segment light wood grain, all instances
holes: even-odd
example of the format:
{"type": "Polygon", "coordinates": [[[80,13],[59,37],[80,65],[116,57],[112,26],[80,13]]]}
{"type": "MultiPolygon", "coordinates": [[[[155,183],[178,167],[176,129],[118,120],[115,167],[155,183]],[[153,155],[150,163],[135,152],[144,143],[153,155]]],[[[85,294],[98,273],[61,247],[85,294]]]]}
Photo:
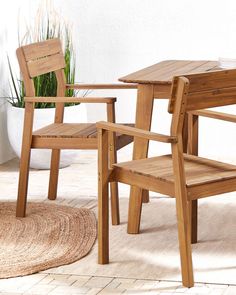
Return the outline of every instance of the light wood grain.
{"type": "Polygon", "coordinates": [[[58,54],[50,56],[45,57],[43,58],[28,62],[28,66],[29,74],[31,78],[44,74],[55,71],[59,69],[61,69],[65,67],[65,62],[64,57],[62,53],[58,53],[58,54]]]}
{"type": "MultiPolygon", "coordinates": [[[[53,148],[52,151],[51,155],[50,172],[49,180],[48,193],[48,199],[53,200],[55,200],[57,196],[58,180],[59,176],[60,158],[60,150],[58,147],[57,149],[53,148]]],[[[65,80],[66,82],[64,71],[65,70],[61,69],[55,72],[57,81],[57,96],[61,97],[65,95],[65,80]]],[[[64,118],[64,103],[60,102],[56,102],[56,107],[54,121],[57,125],[57,123],[62,123],[64,118]]],[[[33,139],[34,141],[34,137],[33,135],[33,139]]]]}
{"type": "Polygon", "coordinates": [[[160,85],[163,84],[167,84],[171,85],[174,76],[179,76],[184,75],[190,73],[200,73],[218,68],[218,62],[214,61],[200,61],[178,60],[171,60],[167,61],[163,61],[149,67],[128,75],[123,77],[118,80],[120,81],[129,83],[152,84],[156,84],[160,85]]]}
{"type": "MultiPolygon", "coordinates": [[[[199,121],[197,116],[191,113],[188,113],[188,153],[194,155],[198,156],[198,124],[199,121]]],[[[191,203],[191,243],[197,243],[198,231],[198,200],[193,200],[191,203]]]]}
{"type": "Polygon", "coordinates": [[[100,129],[99,131],[98,144],[99,148],[98,149],[98,204],[98,263],[105,264],[109,262],[109,209],[108,186],[108,180],[109,176],[108,169],[108,132],[100,129]]]}
{"type": "Polygon", "coordinates": [[[170,136],[156,133],[137,128],[132,127],[113,123],[100,121],[96,124],[98,128],[102,128],[102,129],[120,133],[132,136],[149,140],[157,141],[165,143],[173,143],[177,142],[177,137],[175,136],[170,136]]]}
{"type": "Polygon", "coordinates": [[[137,89],[137,84],[118,84],[112,83],[114,84],[66,84],[66,88],[69,89],[137,89]]]}
{"type": "MultiPolygon", "coordinates": [[[[26,92],[25,102],[27,106],[33,106],[37,102],[48,102],[55,103],[56,107],[54,121],[54,123],[37,130],[32,134],[30,118],[33,118],[33,108],[31,108],[32,115],[27,114],[27,121],[29,126],[24,125],[24,135],[23,142],[25,147],[23,157],[25,164],[21,165],[19,184],[19,195],[17,209],[18,214],[23,216],[25,213],[25,208],[27,196],[28,174],[28,168],[29,156],[31,148],[48,149],[52,149],[49,184],[48,198],[52,200],[56,199],[57,193],[60,158],[60,149],[98,149],[98,143],[96,124],[67,124],[63,123],[65,103],[106,103],[109,120],[115,115],[112,108],[117,98],[111,97],[85,97],[80,98],[72,97],[65,97],[65,91],[70,88],[75,89],[134,89],[138,87],[134,84],[125,85],[117,84],[94,84],[72,85],[67,85],[64,70],[65,62],[60,39],[52,39],[46,41],[35,43],[18,48],[16,52],[26,92]],[[54,71],[57,81],[57,97],[35,97],[35,93],[33,77],[48,73],[54,71]]],[[[133,141],[131,136],[118,133],[111,140],[114,144],[110,157],[113,164],[116,160],[116,149],[120,149],[133,141]]],[[[111,185],[112,189],[112,206],[114,207],[116,198],[116,209],[112,210],[112,213],[117,214],[113,217],[113,223],[119,223],[118,192],[116,183],[111,185]]]]}
{"type": "Polygon", "coordinates": [[[59,53],[62,52],[62,49],[60,40],[57,38],[49,40],[46,41],[38,42],[23,46],[22,48],[24,53],[24,55],[26,62],[42,58],[46,56],[54,55],[59,53]]]}
{"type": "Polygon", "coordinates": [[[26,103],[25,108],[24,124],[23,135],[22,146],[21,151],[20,168],[18,188],[17,206],[16,209],[16,217],[25,217],[26,211],[26,206],[28,186],[29,170],[30,156],[31,150],[32,132],[33,126],[34,108],[34,104],[32,103],[26,103]]]}
{"type": "MultiPolygon", "coordinates": [[[[148,158],[143,156],[147,149],[140,147],[138,158],[127,162],[114,164],[109,172],[110,175],[108,181],[118,181],[133,186],[139,193],[142,189],[155,191],[176,198],[176,206],[182,278],[183,286],[190,287],[194,286],[192,259],[191,242],[197,242],[197,199],[224,193],[236,190],[236,166],[204,158],[198,156],[198,116],[202,114],[211,118],[234,121],[236,117],[221,113],[206,111],[198,111],[198,107],[236,104],[235,98],[236,94],[235,78],[236,70],[222,71],[217,70],[207,73],[186,75],[174,78],[171,86],[169,110],[172,114],[170,136],[174,137],[175,141],[171,143],[172,149],[171,155],[148,158]],[[192,108],[197,111],[187,113],[192,108]],[[186,131],[188,126],[188,134],[186,131]]],[[[142,106],[145,110],[145,103],[149,105],[147,112],[150,111],[150,99],[154,96],[144,90],[153,89],[154,85],[151,81],[149,88],[147,84],[139,86],[139,94],[142,98],[138,105],[139,114],[140,126],[144,126],[145,117],[142,112],[142,106]],[[149,98],[145,102],[144,94],[149,98]]],[[[136,226],[134,232],[138,232],[141,213],[142,203],[141,194],[137,194],[135,199],[129,199],[133,209],[131,219],[136,226]]],[[[103,123],[98,123],[99,128],[112,131],[118,131],[131,134],[131,128],[123,128],[116,124],[103,123]]],[[[133,129],[132,135],[147,138],[146,132],[140,132],[141,127],[133,129]]],[[[163,64],[171,71],[176,65],[172,62],[163,64]]],[[[145,73],[146,77],[152,75],[153,69],[149,67],[145,73]]],[[[191,63],[183,63],[181,69],[191,67],[191,63]]],[[[151,115],[151,111],[147,116],[149,125],[151,115]]],[[[203,65],[207,71],[207,62],[203,65]]],[[[140,77],[140,72],[135,74],[140,77]]]]}
{"type": "MultiPolygon", "coordinates": [[[[112,225],[119,225],[120,223],[119,205],[118,188],[118,183],[116,182],[110,182],[111,200],[111,207],[112,215],[111,213],[112,219],[112,225]]],[[[117,156],[116,137],[116,133],[114,132],[109,132],[109,168],[111,168],[113,164],[117,162],[117,156]]],[[[115,123],[116,118],[115,117],[115,104],[113,103],[111,104],[107,104],[107,121],[113,123],[115,123]]]]}
{"type": "MultiPolygon", "coordinates": [[[[154,87],[151,85],[138,85],[138,94],[137,99],[136,112],[135,127],[147,130],[150,130],[151,125],[152,113],[153,109],[154,87]]],[[[127,231],[129,233],[139,233],[141,214],[142,206],[142,202],[146,203],[149,202],[149,193],[147,190],[143,190],[137,187],[132,186],[130,190],[129,213],[129,217],[127,231]]],[[[134,138],[133,159],[146,158],[148,153],[149,140],[136,137],[134,138]]]]}
{"type": "Polygon", "coordinates": [[[86,98],[80,97],[61,97],[57,96],[59,97],[25,97],[25,101],[28,102],[40,102],[59,103],[111,103],[116,101],[116,98],[114,97],[84,97],[86,98]]]}
{"type": "Polygon", "coordinates": [[[216,111],[206,110],[196,110],[198,111],[194,111],[188,112],[191,114],[197,116],[207,117],[209,118],[221,120],[231,122],[236,123],[236,115],[225,113],[220,112],[216,111]]]}

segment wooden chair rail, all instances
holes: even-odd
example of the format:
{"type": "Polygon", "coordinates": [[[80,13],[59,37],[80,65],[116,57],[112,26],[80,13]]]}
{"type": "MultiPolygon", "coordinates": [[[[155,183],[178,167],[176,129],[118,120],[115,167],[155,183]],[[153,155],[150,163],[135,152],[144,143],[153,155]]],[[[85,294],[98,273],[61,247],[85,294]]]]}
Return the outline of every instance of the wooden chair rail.
{"type": "Polygon", "coordinates": [[[66,84],[66,88],[69,89],[137,89],[137,84],[66,84]]]}
{"type": "Polygon", "coordinates": [[[116,98],[114,97],[84,97],[86,98],[80,97],[25,97],[25,102],[31,102],[35,103],[40,102],[60,103],[109,103],[107,104],[116,102],[116,98]]]}
{"type": "Polygon", "coordinates": [[[227,121],[231,122],[236,123],[236,115],[229,114],[216,111],[204,110],[198,110],[196,111],[192,111],[188,113],[198,116],[201,116],[210,118],[217,119],[225,121],[227,121]]]}
{"type": "Polygon", "coordinates": [[[101,121],[96,124],[97,128],[110,131],[117,132],[128,135],[132,136],[160,142],[167,143],[177,143],[177,137],[160,134],[133,127],[125,126],[118,124],[107,122],[101,121]]]}

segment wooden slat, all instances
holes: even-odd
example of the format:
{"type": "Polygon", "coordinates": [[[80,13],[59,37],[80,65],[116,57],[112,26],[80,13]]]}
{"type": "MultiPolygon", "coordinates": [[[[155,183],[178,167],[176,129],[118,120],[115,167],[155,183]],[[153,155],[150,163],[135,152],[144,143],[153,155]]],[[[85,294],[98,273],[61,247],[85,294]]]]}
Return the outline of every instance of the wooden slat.
{"type": "Polygon", "coordinates": [[[189,73],[196,73],[210,71],[218,66],[218,63],[215,61],[191,61],[177,60],[168,61],[162,62],[128,75],[119,79],[119,80],[123,82],[134,83],[157,84],[159,85],[164,84],[171,84],[173,76],[181,75],[185,75],[189,73]]]}
{"type": "Polygon", "coordinates": [[[230,179],[226,179],[218,182],[202,184],[194,186],[188,188],[188,198],[191,200],[197,200],[197,199],[206,197],[213,196],[225,193],[232,192],[236,190],[236,179],[234,178],[230,179]]]}
{"type": "Polygon", "coordinates": [[[191,111],[190,114],[198,116],[201,116],[210,118],[217,119],[230,122],[236,123],[236,115],[229,114],[216,111],[206,110],[198,110],[196,111],[191,111]]]}
{"type": "Polygon", "coordinates": [[[88,130],[88,128],[93,128],[91,129],[96,130],[96,126],[95,124],[83,123],[54,123],[37,130],[32,134],[36,137],[62,137],[60,138],[66,137],[64,138],[73,137],[81,138],[87,137],[88,134],[85,133],[85,130],[88,130]]]}
{"type": "MultiPolygon", "coordinates": [[[[90,144],[90,140],[91,138],[93,145],[96,141],[98,136],[97,132],[96,123],[54,123],[44,127],[33,132],[34,142],[40,142],[41,145],[44,141],[43,138],[48,139],[65,139],[80,138],[87,142],[90,144]],[[42,139],[36,139],[40,137],[42,139]]],[[[116,147],[118,150],[132,142],[133,142],[133,137],[128,135],[124,135],[118,132],[116,134],[116,147]]],[[[124,124],[124,126],[134,126],[134,124],[124,124]]]]}
{"type": "MultiPolygon", "coordinates": [[[[226,179],[236,178],[236,166],[215,161],[203,158],[184,154],[184,161],[187,187],[190,187],[222,181],[226,179]]],[[[171,154],[163,156],[145,159],[131,161],[123,163],[115,164],[114,166],[131,172],[137,174],[150,177],[153,181],[157,180],[172,184],[174,183],[173,164],[171,154]]]]}
{"type": "Polygon", "coordinates": [[[84,98],[78,97],[62,97],[56,96],[58,97],[25,97],[25,102],[42,102],[61,103],[111,103],[116,101],[116,98],[114,97],[88,97],[84,98]]]}
{"type": "Polygon", "coordinates": [[[143,79],[144,76],[153,72],[155,72],[162,69],[168,69],[169,66],[174,64],[177,62],[174,60],[165,60],[167,61],[162,61],[158,63],[140,70],[128,75],[123,77],[118,80],[126,83],[130,81],[143,79]]]}
{"type": "Polygon", "coordinates": [[[110,181],[117,181],[143,189],[150,191],[158,192],[162,194],[174,197],[174,187],[173,183],[166,182],[160,181],[156,178],[155,181],[147,175],[147,176],[142,175],[134,173],[130,171],[124,169],[120,169],[120,167],[116,166],[113,170],[110,177],[110,181]]]}
{"type": "Polygon", "coordinates": [[[69,89],[137,89],[137,84],[66,84],[66,88],[69,89]]]}
{"type": "MultiPolygon", "coordinates": [[[[201,67],[208,63],[206,62],[208,61],[193,61],[195,62],[189,61],[182,61],[182,63],[180,62],[176,63],[176,68],[173,69],[171,68],[168,70],[163,71],[161,75],[162,80],[165,80],[170,81],[173,76],[173,74],[176,76],[187,74],[190,72],[196,72],[196,73],[200,71],[201,73],[201,67]]],[[[153,74],[145,77],[145,79],[151,79],[153,78],[153,74]]],[[[159,72],[157,72],[158,74],[159,76],[159,72]]]]}
{"type": "Polygon", "coordinates": [[[26,61],[28,61],[38,59],[47,56],[57,54],[60,52],[62,52],[61,44],[59,39],[53,39],[45,41],[30,44],[30,45],[23,46],[21,47],[23,50],[26,61]]]}
{"type": "Polygon", "coordinates": [[[192,73],[194,74],[184,75],[184,76],[189,79],[190,83],[189,93],[195,92],[206,91],[216,89],[227,88],[236,86],[236,69],[232,69],[228,70],[220,70],[212,72],[198,73],[200,74],[192,73]]]}
{"type": "Polygon", "coordinates": [[[54,55],[45,57],[43,58],[28,62],[28,66],[29,74],[31,78],[47,73],[52,72],[57,70],[62,69],[65,67],[65,62],[64,58],[63,53],[59,53],[54,55]]]}
{"type": "MultiPolygon", "coordinates": [[[[196,74],[184,75],[185,78],[189,80],[190,85],[189,86],[187,103],[186,107],[186,111],[202,109],[235,104],[236,102],[236,68],[231,70],[224,70],[205,73],[196,74]]],[[[173,113],[176,99],[176,92],[178,81],[182,77],[175,77],[172,84],[171,97],[169,104],[169,112],[173,113]]]]}
{"type": "Polygon", "coordinates": [[[214,89],[210,91],[189,93],[188,96],[186,110],[187,111],[202,109],[210,108],[229,105],[236,104],[236,87],[229,87],[231,88],[214,89]]]}
{"type": "Polygon", "coordinates": [[[91,138],[83,139],[85,138],[59,138],[41,137],[37,137],[33,136],[31,148],[50,149],[97,149],[98,147],[97,143],[97,139],[91,138]]]}
{"type": "Polygon", "coordinates": [[[152,132],[144,130],[137,128],[126,126],[118,124],[111,123],[109,122],[105,122],[101,121],[96,124],[98,128],[99,128],[115,132],[120,132],[118,133],[126,134],[132,136],[146,139],[151,140],[158,141],[166,143],[172,143],[177,142],[177,141],[176,137],[172,136],[165,135],[152,132]]]}

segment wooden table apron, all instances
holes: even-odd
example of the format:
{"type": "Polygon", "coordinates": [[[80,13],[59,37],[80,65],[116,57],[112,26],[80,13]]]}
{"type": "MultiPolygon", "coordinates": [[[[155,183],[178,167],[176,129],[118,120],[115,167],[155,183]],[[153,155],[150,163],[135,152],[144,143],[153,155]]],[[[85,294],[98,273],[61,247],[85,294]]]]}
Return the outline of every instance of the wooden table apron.
{"type": "MultiPolygon", "coordinates": [[[[197,73],[210,71],[216,69],[218,65],[216,61],[209,61],[167,60],[156,64],[121,78],[118,80],[127,83],[138,83],[138,89],[136,109],[135,127],[147,130],[150,130],[152,117],[153,105],[154,99],[170,99],[172,77],[191,73],[197,73]]],[[[140,228],[141,208],[140,203],[149,201],[149,192],[140,188],[131,185],[129,206],[128,229],[128,233],[138,233],[140,228]]],[[[133,159],[147,158],[149,141],[145,139],[134,138],[133,159]]]]}

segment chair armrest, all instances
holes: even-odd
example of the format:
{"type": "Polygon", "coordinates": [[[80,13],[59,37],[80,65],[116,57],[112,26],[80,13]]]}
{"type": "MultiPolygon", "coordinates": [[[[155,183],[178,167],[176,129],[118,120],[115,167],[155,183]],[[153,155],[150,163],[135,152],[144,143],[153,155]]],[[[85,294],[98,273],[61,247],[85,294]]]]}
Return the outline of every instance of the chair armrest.
{"type": "Polygon", "coordinates": [[[137,89],[137,84],[128,84],[122,83],[124,84],[66,84],[66,88],[69,89],[137,89]]]}
{"type": "Polygon", "coordinates": [[[219,112],[207,110],[199,110],[195,111],[192,111],[188,113],[199,116],[208,117],[210,118],[222,120],[236,123],[236,115],[235,115],[219,112]]]}
{"type": "Polygon", "coordinates": [[[176,143],[177,141],[177,137],[173,136],[169,136],[152,132],[137,128],[122,125],[108,122],[101,121],[96,124],[96,125],[98,129],[102,129],[114,132],[119,132],[119,133],[150,140],[157,141],[165,143],[176,143]]]}
{"type": "Polygon", "coordinates": [[[75,97],[25,97],[25,102],[32,102],[36,103],[40,102],[57,103],[109,103],[107,104],[116,102],[116,98],[114,97],[87,97],[83,98],[75,97]]]}

